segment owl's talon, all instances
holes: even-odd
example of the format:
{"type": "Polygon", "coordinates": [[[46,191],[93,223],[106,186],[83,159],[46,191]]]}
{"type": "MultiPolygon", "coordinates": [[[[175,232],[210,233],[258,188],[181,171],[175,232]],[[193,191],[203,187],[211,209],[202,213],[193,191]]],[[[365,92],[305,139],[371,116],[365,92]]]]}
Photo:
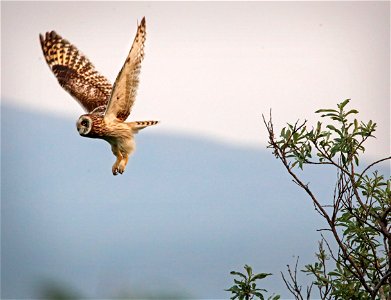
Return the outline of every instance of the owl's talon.
{"type": "Polygon", "coordinates": [[[126,171],[125,170],[127,162],[127,158],[123,160],[122,160],[119,165],[118,168],[117,167],[119,173],[122,174],[126,171]]]}
{"type": "Polygon", "coordinates": [[[112,168],[112,173],[114,176],[118,175],[118,167],[114,165],[112,168]]]}

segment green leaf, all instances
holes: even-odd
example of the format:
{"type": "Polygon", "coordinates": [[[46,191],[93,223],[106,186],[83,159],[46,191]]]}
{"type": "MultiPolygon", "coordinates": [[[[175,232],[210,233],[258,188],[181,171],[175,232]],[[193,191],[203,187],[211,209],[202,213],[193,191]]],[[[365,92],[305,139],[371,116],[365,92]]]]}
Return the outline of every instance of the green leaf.
{"type": "Polygon", "coordinates": [[[350,99],[347,99],[345,100],[341,103],[338,105],[337,104],[338,108],[340,108],[341,110],[349,103],[350,99]]]}
{"type": "Polygon", "coordinates": [[[331,130],[335,131],[336,132],[341,136],[342,136],[342,135],[341,131],[334,126],[332,125],[327,125],[326,127],[330,129],[331,130]]]}
{"type": "Polygon", "coordinates": [[[285,129],[286,131],[285,126],[281,131],[281,132],[280,136],[285,138],[286,137],[285,134],[285,129]]]}
{"type": "Polygon", "coordinates": [[[338,113],[338,111],[333,109],[320,109],[314,112],[316,113],[320,113],[333,112],[338,113]]]}
{"type": "Polygon", "coordinates": [[[293,134],[293,141],[296,142],[297,142],[299,135],[299,133],[295,132],[293,134]]]}
{"type": "Polygon", "coordinates": [[[357,155],[354,155],[354,158],[356,166],[359,166],[359,160],[357,155]]]}
{"type": "Polygon", "coordinates": [[[321,115],[321,117],[328,117],[329,116],[333,118],[338,118],[338,114],[329,113],[321,115]]]}
{"type": "Polygon", "coordinates": [[[239,287],[235,285],[230,288],[225,290],[225,291],[238,292],[240,291],[239,287]]]}
{"type": "Polygon", "coordinates": [[[255,292],[254,295],[258,297],[258,298],[263,300],[264,298],[263,294],[259,292],[255,292]]]}
{"type": "Polygon", "coordinates": [[[355,114],[360,113],[355,109],[353,109],[351,110],[344,115],[346,116],[350,114],[355,114]]]}
{"type": "Polygon", "coordinates": [[[288,129],[286,132],[286,133],[285,137],[284,135],[285,139],[289,139],[291,135],[291,130],[288,129]]]}
{"type": "Polygon", "coordinates": [[[245,265],[244,267],[247,272],[247,273],[249,277],[252,276],[252,270],[251,266],[245,265]]]}
{"type": "Polygon", "coordinates": [[[345,155],[343,154],[341,154],[342,163],[345,165],[347,161],[347,159],[345,155]]]}
{"type": "Polygon", "coordinates": [[[319,133],[320,133],[321,129],[321,122],[318,121],[317,123],[316,132],[319,133]]]}
{"type": "Polygon", "coordinates": [[[256,281],[254,280],[262,279],[273,274],[269,273],[258,273],[260,274],[255,274],[257,275],[253,276],[251,281],[256,281]]]}
{"type": "Polygon", "coordinates": [[[233,271],[231,271],[230,274],[233,275],[237,275],[242,277],[246,279],[247,277],[243,274],[239,272],[233,271]]]}

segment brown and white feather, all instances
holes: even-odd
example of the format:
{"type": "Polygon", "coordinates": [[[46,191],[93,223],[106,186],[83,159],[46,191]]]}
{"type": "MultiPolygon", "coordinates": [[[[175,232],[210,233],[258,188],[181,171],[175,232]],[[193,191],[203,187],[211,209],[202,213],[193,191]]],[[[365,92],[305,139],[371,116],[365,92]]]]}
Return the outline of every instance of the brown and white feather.
{"type": "Polygon", "coordinates": [[[109,101],[105,115],[105,119],[112,120],[116,118],[122,121],[125,121],[129,115],[136,98],[137,90],[139,83],[139,75],[141,68],[141,63],[144,57],[144,45],[146,38],[146,27],[145,18],[143,18],[138,28],[136,36],[134,40],[130,51],[120,72],[119,73],[113,86],[113,90],[109,101]]]}
{"type": "Polygon", "coordinates": [[[109,99],[111,94],[112,86],[110,82],[96,70],[92,63],[73,45],[54,31],[45,33],[45,37],[40,34],[40,40],[43,53],[47,63],[58,80],[59,84],[74,97],[87,112],[91,112],[96,108],[103,105],[107,105],[109,99]]]}
{"type": "Polygon", "coordinates": [[[144,45],[146,38],[146,26],[144,17],[137,29],[137,33],[129,53],[122,68],[119,73],[113,87],[106,78],[97,72],[91,62],[74,46],[64,39],[54,31],[48,32],[44,36],[40,35],[40,40],[45,59],[62,87],[70,93],[83,107],[88,113],[80,116],[76,124],[77,129],[80,135],[86,137],[103,139],[110,143],[113,154],[117,157],[112,169],[113,175],[122,174],[125,170],[129,157],[135,151],[135,143],[134,136],[140,130],[158,123],[158,121],[144,121],[124,122],[129,115],[136,98],[137,89],[139,84],[139,75],[144,54],[144,45]]]}

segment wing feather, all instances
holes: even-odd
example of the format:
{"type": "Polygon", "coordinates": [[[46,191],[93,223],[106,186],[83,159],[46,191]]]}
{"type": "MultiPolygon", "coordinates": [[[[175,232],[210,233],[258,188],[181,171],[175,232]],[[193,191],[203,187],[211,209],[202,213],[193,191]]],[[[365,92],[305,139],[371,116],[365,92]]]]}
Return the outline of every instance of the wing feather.
{"type": "Polygon", "coordinates": [[[109,98],[112,90],[112,86],[108,80],[96,71],[92,63],[73,45],[54,31],[45,33],[45,37],[40,34],[40,40],[43,53],[47,63],[57,79],[60,85],[76,99],[79,103],[87,112],[91,112],[96,108],[107,104],[109,98]]]}
{"type": "Polygon", "coordinates": [[[141,67],[141,63],[144,57],[144,45],[146,37],[146,29],[145,16],[138,27],[137,33],[132,45],[131,49],[121,70],[119,73],[113,86],[113,90],[109,101],[105,115],[105,119],[112,120],[116,118],[123,121],[129,116],[132,107],[135,101],[137,90],[139,83],[139,75],[141,67]]]}

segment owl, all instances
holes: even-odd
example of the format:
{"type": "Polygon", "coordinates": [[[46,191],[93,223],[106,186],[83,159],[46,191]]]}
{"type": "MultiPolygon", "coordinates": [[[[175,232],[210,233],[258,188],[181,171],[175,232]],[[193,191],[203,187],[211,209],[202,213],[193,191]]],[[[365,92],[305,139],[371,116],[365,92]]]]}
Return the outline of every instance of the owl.
{"type": "Polygon", "coordinates": [[[158,123],[158,121],[141,121],[125,122],[130,113],[135,100],[139,81],[139,75],[144,54],[144,45],[146,38],[146,23],[144,17],[138,27],[136,35],[129,53],[113,85],[103,76],[96,71],[92,63],[73,45],[54,31],[48,32],[44,36],[40,34],[40,41],[45,59],[61,86],[83,107],[86,113],[80,116],[76,124],[78,133],[83,137],[103,139],[109,143],[116,160],[112,168],[113,175],[122,174],[125,170],[129,157],[135,150],[134,135],[144,128],[158,123]]]}

